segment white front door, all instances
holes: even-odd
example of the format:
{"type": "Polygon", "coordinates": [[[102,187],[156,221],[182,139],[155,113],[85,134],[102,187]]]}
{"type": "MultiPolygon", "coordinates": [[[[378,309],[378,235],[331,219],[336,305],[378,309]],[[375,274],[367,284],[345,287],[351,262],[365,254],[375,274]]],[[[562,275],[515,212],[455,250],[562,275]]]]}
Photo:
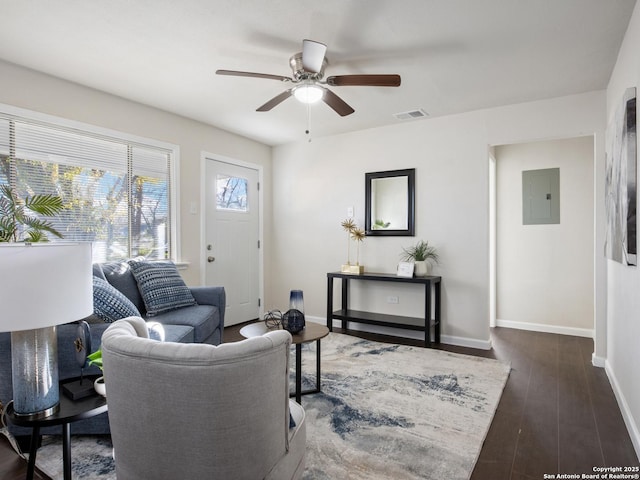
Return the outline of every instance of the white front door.
{"type": "Polygon", "coordinates": [[[205,216],[206,220],[205,237],[205,285],[225,287],[226,300],[225,327],[259,318],[259,221],[258,170],[217,160],[206,159],[205,192],[205,216]]]}

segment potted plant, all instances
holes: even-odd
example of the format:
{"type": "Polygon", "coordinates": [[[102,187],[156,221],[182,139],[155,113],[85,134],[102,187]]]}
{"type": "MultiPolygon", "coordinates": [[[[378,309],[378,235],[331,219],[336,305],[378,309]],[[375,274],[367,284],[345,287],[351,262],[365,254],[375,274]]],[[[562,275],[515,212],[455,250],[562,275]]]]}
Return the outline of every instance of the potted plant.
{"type": "MultiPolygon", "coordinates": [[[[103,362],[101,349],[99,349],[87,356],[87,360],[89,360],[89,365],[94,365],[98,367],[103,372],[103,362]]],[[[106,397],[106,386],[104,382],[104,376],[101,376],[94,381],[94,388],[98,394],[106,397]]]]}
{"type": "Polygon", "coordinates": [[[28,196],[23,200],[19,199],[11,187],[3,184],[0,188],[0,242],[33,242],[48,241],[47,232],[61,238],[62,236],[49,221],[43,220],[37,216],[50,217],[60,212],[64,207],[60,197],[53,195],[38,195],[28,196]]]}
{"type": "Polygon", "coordinates": [[[435,264],[439,263],[439,255],[435,247],[429,245],[427,241],[423,241],[421,240],[415,245],[408,248],[403,248],[403,252],[402,257],[403,261],[413,261],[415,264],[415,270],[414,272],[416,276],[426,276],[428,273],[430,264],[435,264]]]}

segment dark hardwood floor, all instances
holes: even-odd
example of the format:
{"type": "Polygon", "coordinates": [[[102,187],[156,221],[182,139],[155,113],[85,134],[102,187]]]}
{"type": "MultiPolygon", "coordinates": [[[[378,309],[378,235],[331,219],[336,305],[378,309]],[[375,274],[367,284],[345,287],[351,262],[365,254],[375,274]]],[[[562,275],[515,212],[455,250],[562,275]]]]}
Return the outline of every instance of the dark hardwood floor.
{"type": "MultiPolygon", "coordinates": [[[[512,370],[471,478],[473,480],[542,480],[545,474],[591,474],[595,466],[623,467],[640,465],[624,423],[614,395],[604,370],[591,365],[592,339],[500,328],[492,330],[493,349],[488,351],[443,345],[437,347],[447,351],[493,358],[511,363],[512,370]]],[[[0,443],[0,479],[24,478],[24,466],[15,460],[9,447],[0,443]]],[[[351,334],[379,341],[420,346],[422,342],[394,337],[350,331],[351,334]]],[[[225,328],[225,342],[241,340],[239,330],[242,325],[225,328]]]]}

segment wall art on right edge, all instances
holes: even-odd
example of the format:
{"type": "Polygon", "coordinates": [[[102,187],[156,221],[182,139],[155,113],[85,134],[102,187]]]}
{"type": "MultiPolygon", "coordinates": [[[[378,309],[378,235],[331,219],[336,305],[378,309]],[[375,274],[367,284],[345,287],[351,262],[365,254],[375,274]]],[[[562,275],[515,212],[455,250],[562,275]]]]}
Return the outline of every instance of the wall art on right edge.
{"type": "Polygon", "coordinates": [[[637,153],[636,132],[636,87],[626,89],[622,102],[618,107],[607,128],[606,155],[606,179],[605,192],[606,224],[605,253],[608,258],[627,265],[637,265],[637,248],[636,233],[637,229],[636,214],[637,153]]]}

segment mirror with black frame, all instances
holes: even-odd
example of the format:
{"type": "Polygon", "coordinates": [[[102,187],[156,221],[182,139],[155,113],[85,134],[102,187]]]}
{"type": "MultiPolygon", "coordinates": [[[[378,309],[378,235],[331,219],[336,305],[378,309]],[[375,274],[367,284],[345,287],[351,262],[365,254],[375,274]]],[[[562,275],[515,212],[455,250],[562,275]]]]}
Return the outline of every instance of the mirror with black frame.
{"type": "Polygon", "coordinates": [[[397,170],[365,173],[365,231],[367,236],[413,236],[415,220],[415,169],[397,170]]]}

